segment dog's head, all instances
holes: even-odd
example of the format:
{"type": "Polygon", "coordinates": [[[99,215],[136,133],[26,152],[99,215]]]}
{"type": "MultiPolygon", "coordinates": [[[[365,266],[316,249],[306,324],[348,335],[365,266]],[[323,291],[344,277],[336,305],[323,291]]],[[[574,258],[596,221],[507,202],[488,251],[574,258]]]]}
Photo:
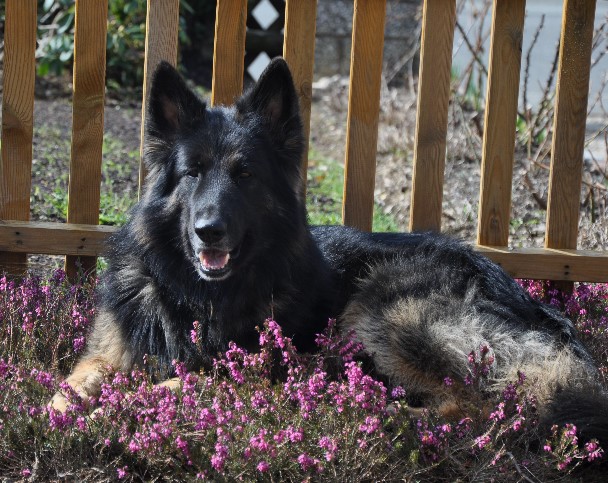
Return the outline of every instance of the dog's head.
{"type": "Polygon", "coordinates": [[[278,58],[272,61],[253,88],[236,102],[236,106],[208,108],[186,84],[172,66],[161,62],[154,75],[149,98],[146,126],[145,159],[148,174],[144,199],[163,207],[161,216],[179,218],[181,245],[202,278],[208,281],[224,280],[246,266],[260,250],[268,250],[281,239],[280,233],[305,216],[300,168],[303,145],[303,137],[297,97],[289,69],[283,59],[278,58]]]}

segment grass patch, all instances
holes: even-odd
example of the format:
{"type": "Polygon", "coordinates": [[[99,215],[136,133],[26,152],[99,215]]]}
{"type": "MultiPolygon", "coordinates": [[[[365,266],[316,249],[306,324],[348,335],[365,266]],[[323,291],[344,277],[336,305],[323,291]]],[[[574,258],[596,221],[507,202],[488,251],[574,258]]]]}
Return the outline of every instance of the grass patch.
{"type": "MultiPolygon", "coordinates": [[[[342,224],[342,208],[344,173],[343,164],[336,160],[324,157],[311,148],[309,152],[309,163],[307,175],[307,207],[310,223],[314,225],[342,224]]],[[[373,231],[382,232],[395,232],[400,230],[395,218],[382,212],[379,206],[375,203],[374,208],[372,226],[373,231]]]]}
{"type": "MultiPolygon", "coordinates": [[[[44,125],[35,129],[36,149],[37,155],[33,161],[31,204],[32,218],[45,221],[58,221],[63,222],[67,221],[70,148],[70,142],[59,129],[44,125]]],[[[102,155],[99,222],[103,225],[123,225],[126,221],[128,212],[137,200],[137,191],[139,156],[139,151],[129,151],[121,141],[106,133],[102,147],[102,155]]]]}

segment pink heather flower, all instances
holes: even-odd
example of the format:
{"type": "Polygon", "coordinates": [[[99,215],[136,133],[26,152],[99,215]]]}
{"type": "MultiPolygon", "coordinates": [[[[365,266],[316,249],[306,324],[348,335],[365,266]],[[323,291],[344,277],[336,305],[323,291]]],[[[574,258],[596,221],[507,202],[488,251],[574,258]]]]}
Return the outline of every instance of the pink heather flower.
{"type": "MultiPolygon", "coordinates": [[[[37,382],[47,389],[52,390],[54,383],[54,379],[53,375],[47,372],[40,371],[36,369],[32,369],[30,373],[34,378],[37,382]]],[[[2,375],[2,371],[0,368],[0,376],[2,375]]]]}
{"type": "Polygon", "coordinates": [[[31,470],[27,468],[26,468],[21,471],[21,475],[25,478],[29,478],[31,475],[31,470]]]}
{"type": "Polygon", "coordinates": [[[259,472],[263,473],[268,471],[270,467],[268,463],[265,461],[263,460],[258,463],[257,467],[256,467],[259,472]]]}
{"type": "Polygon", "coordinates": [[[178,449],[180,449],[183,454],[186,458],[190,458],[189,446],[187,441],[181,438],[181,436],[179,436],[175,439],[175,443],[178,449]]]}
{"type": "Polygon", "coordinates": [[[192,344],[197,344],[199,341],[199,321],[194,321],[193,324],[193,328],[190,332],[190,336],[192,344]]]}
{"type": "Polygon", "coordinates": [[[286,432],[287,436],[292,443],[297,443],[302,441],[304,437],[304,434],[302,429],[295,429],[291,426],[289,426],[286,432]]]}
{"type": "Polygon", "coordinates": [[[298,456],[297,460],[300,465],[300,466],[303,471],[307,471],[307,470],[315,465],[315,460],[305,453],[303,453],[298,456]]]}
{"type": "Polygon", "coordinates": [[[338,449],[337,443],[331,438],[324,436],[319,440],[318,445],[319,447],[326,450],[325,454],[325,458],[328,462],[333,460],[338,449]]]}
{"type": "Polygon", "coordinates": [[[596,440],[591,440],[585,444],[586,458],[590,462],[594,460],[601,458],[604,454],[603,448],[601,448],[596,440]]]}
{"type": "Polygon", "coordinates": [[[406,391],[401,386],[397,386],[392,389],[391,393],[391,397],[394,399],[399,399],[405,397],[406,393],[406,391]]]}
{"type": "Polygon", "coordinates": [[[518,419],[514,421],[512,427],[514,431],[518,431],[521,429],[523,420],[522,419],[518,419]]]}
{"type": "Polygon", "coordinates": [[[211,464],[214,469],[219,472],[222,472],[225,465],[225,462],[228,455],[228,447],[218,442],[215,446],[215,452],[211,459],[211,464]]]}
{"type": "Polygon", "coordinates": [[[551,445],[547,443],[543,447],[544,451],[548,452],[552,452],[553,451],[551,445]]]}
{"type": "Polygon", "coordinates": [[[126,466],[117,469],[118,478],[121,479],[122,479],[128,476],[128,467],[126,466]]]}
{"type": "Polygon", "coordinates": [[[249,460],[252,454],[252,450],[251,447],[246,447],[244,451],[243,452],[243,457],[246,461],[249,460]]]}
{"type": "Polygon", "coordinates": [[[489,435],[483,435],[481,436],[480,436],[475,439],[475,443],[478,447],[479,449],[483,449],[486,445],[490,443],[491,439],[489,435]]]}
{"type": "Polygon", "coordinates": [[[489,419],[492,420],[496,421],[500,421],[505,419],[505,415],[504,411],[505,407],[505,403],[504,402],[500,402],[495,411],[490,414],[489,419]]]}
{"type": "Polygon", "coordinates": [[[453,380],[449,377],[445,377],[443,381],[444,385],[448,387],[452,386],[453,384],[453,380]]]}
{"type": "Polygon", "coordinates": [[[82,351],[84,349],[85,343],[85,338],[84,336],[76,338],[73,342],[73,346],[74,352],[78,353],[82,351]]]}
{"type": "Polygon", "coordinates": [[[359,431],[364,432],[368,434],[372,434],[378,430],[380,426],[380,418],[367,416],[364,424],[359,425],[359,431]]]}

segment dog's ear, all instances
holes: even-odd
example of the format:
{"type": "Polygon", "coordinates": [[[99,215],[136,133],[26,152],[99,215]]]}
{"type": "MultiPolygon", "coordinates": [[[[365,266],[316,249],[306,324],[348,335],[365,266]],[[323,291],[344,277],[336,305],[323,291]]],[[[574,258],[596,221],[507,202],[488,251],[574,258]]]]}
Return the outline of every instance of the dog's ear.
{"type": "Polygon", "coordinates": [[[288,150],[292,156],[294,150],[301,150],[303,145],[303,134],[302,123],[300,115],[298,99],[292,77],[288,66],[284,59],[277,57],[271,61],[260,77],[254,87],[237,101],[237,109],[240,114],[245,116],[250,113],[255,113],[261,116],[269,128],[274,141],[280,149],[288,150]]]}
{"type": "Polygon", "coordinates": [[[181,76],[169,63],[163,61],[158,65],[153,76],[148,102],[146,121],[146,135],[168,141],[174,139],[177,133],[203,118],[205,111],[205,104],[190,90],[181,76]]]}

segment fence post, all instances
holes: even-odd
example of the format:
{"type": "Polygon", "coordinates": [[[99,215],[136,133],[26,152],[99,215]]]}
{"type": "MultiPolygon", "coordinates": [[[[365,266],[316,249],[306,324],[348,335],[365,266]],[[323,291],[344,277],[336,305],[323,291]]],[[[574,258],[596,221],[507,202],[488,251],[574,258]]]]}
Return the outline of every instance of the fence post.
{"type": "Polygon", "coordinates": [[[409,231],[440,231],[441,227],[443,188],[450,89],[453,41],[456,16],[456,1],[432,0],[424,0],[420,58],[416,124],[409,231]]]}
{"type": "Polygon", "coordinates": [[[522,43],[526,0],[494,0],[491,33],[491,39],[483,139],[477,241],[478,245],[508,246],[516,124],[520,75],[522,43]]]}
{"type": "MultiPolygon", "coordinates": [[[[551,163],[547,213],[547,228],[545,242],[545,248],[576,248],[577,244],[584,147],[592,45],[596,0],[565,0],[562,21],[562,30],[559,57],[558,77],[556,91],[551,163]]],[[[558,285],[563,290],[572,290],[572,283],[558,285]]]]}
{"type": "Polygon", "coordinates": [[[298,95],[304,131],[304,150],[301,170],[303,181],[303,188],[305,193],[307,175],[312,93],[312,85],[314,65],[314,58],[316,23],[316,0],[287,0],[285,15],[285,26],[283,55],[291,70],[298,95]]]}
{"type": "MultiPolygon", "coordinates": [[[[5,32],[3,86],[0,173],[0,219],[29,221],[30,211],[33,125],[36,35],[37,25],[37,0],[6,0],[5,9],[5,32]]],[[[5,271],[12,274],[24,274],[27,267],[27,255],[19,253],[0,252],[0,272],[5,271]]]]}
{"type": "Polygon", "coordinates": [[[354,9],[351,55],[350,77],[344,182],[343,211],[343,223],[369,232],[372,228],[378,125],[385,18],[386,12],[386,0],[355,0],[354,9]]]}
{"type": "Polygon", "coordinates": [[[243,88],[244,62],[247,10],[247,0],[217,0],[213,66],[211,105],[231,105],[237,96],[241,95],[243,88]]]}
{"type": "MultiPolygon", "coordinates": [[[[103,0],[76,0],[76,7],[74,49],[73,88],[73,109],[71,155],[68,195],[68,223],[87,224],[97,225],[99,220],[102,149],[104,124],[105,70],[108,1],[103,0]]],[[[80,268],[83,274],[94,274],[97,257],[79,257],[66,255],[65,266],[67,276],[76,280],[80,268]],[[76,265],[80,259],[80,267],[76,265]]]]}
{"type": "Polygon", "coordinates": [[[145,126],[148,93],[153,74],[158,64],[163,60],[176,67],[177,60],[179,17],[179,0],[163,0],[162,2],[147,0],[146,29],[144,73],[140,146],[139,193],[140,197],[146,174],[144,162],[145,126]]]}

